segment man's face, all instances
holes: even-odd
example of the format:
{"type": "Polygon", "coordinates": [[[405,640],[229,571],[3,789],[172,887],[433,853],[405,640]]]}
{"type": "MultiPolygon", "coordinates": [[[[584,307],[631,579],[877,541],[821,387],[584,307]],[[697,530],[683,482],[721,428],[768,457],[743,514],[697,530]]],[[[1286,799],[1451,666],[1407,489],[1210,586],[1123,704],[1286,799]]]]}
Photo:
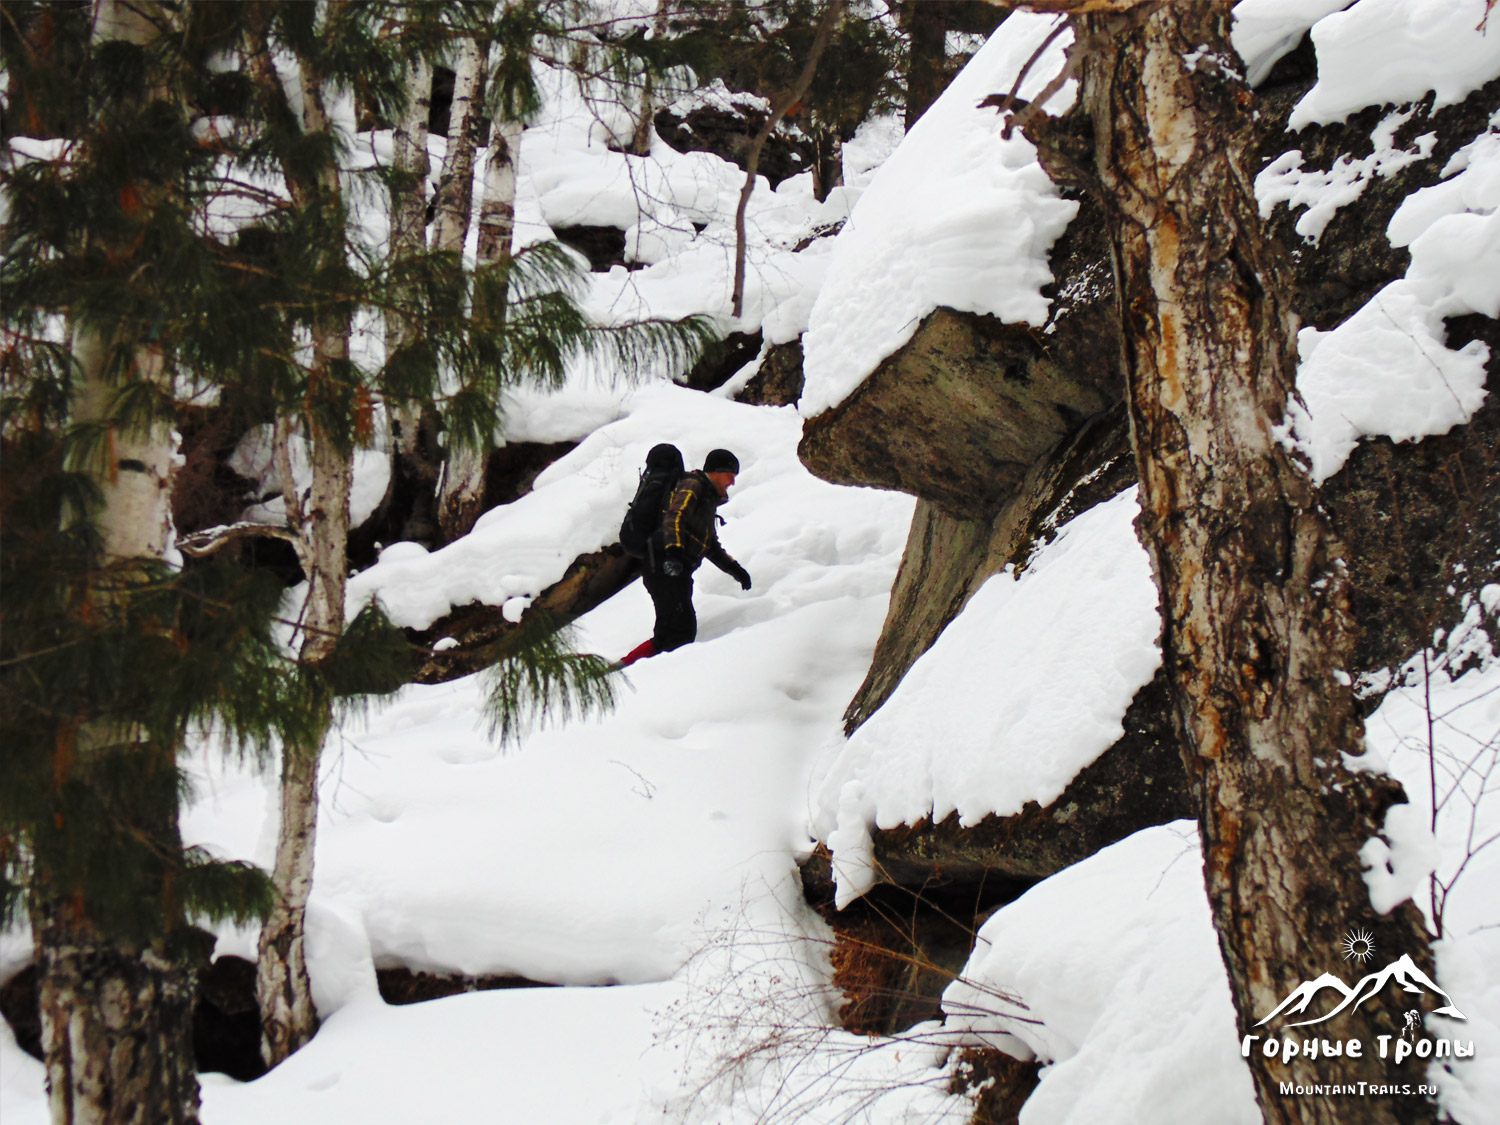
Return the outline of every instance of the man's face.
{"type": "Polygon", "coordinates": [[[727,498],[729,489],[734,485],[737,476],[733,473],[719,471],[706,474],[715,485],[720,493],[721,497],[727,498]]]}

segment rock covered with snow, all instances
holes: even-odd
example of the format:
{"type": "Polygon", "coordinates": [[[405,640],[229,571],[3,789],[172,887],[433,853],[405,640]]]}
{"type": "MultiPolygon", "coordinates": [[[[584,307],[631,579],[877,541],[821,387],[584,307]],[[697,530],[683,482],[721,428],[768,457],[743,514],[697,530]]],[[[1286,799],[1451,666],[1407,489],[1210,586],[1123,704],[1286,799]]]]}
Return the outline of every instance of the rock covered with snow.
{"type": "Polygon", "coordinates": [[[1248,1067],[1241,1056],[1229,986],[1205,895],[1196,823],[1180,821],[1139,832],[1041,884],[993,915],[980,930],[969,964],[943,995],[948,1027],[968,1039],[1049,1063],[1025,1109],[1025,1119],[1038,1125],[1073,1125],[1101,1121],[1257,1123],[1261,1120],[1248,1067]]]}
{"type": "Polygon", "coordinates": [[[840,905],[865,892],[874,881],[869,830],[943,818],[953,811],[970,826],[989,814],[1015,814],[1029,800],[1045,805],[1123,733],[1121,719],[1137,691],[1152,678],[1161,657],[1155,643],[1161,627],[1155,586],[1132,524],[1139,506],[1133,489],[1072,519],[1025,567],[990,577],[928,652],[915,663],[885,705],[846,741],[828,749],[817,773],[815,827],[832,852],[840,905]]]}
{"type": "MultiPolygon", "coordinates": [[[[839,403],[885,359],[911,338],[921,320],[938,307],[997,316],[1005,321],[1044,324],[1049,306],[1040,289],[1052,280],[1046,254],[1078,208],[1062,197],[1037,162],[1034,147],[1018,134],[1002,140],[1003,121],[993,109],[978,106],[988,95],[1008,92],[1029,57],[1053,31],[1057,18],[1018,13],[1011,15],[912,129],[866,190],[835,242],[827,276],[811,312],[804,344],[806,385],[800,409],[809,418],[839,403]]],[[[1035,97],[1060,68],[1067,35],[1057,37],[1021,84],[1020,97],[1035,97]]],[[[1047,102],[1047,109],[1059,113],[1072,103],[1071,83],[1047,102]]]]}
{"type": "Polygon", "coordinates": [[[1398,104],[1417,101],[1432,91],[1437,107],[1458,103],[1500,74],[1500,28],[1487,19],[1490,7],[1485,0],[1363,0],[1317,19],[1309,31],[1318,54],[1318,81],[1294,110],[1288,126],[1295,130],[1307,124],[1334,122],[1367,105],[1398,104]]]}

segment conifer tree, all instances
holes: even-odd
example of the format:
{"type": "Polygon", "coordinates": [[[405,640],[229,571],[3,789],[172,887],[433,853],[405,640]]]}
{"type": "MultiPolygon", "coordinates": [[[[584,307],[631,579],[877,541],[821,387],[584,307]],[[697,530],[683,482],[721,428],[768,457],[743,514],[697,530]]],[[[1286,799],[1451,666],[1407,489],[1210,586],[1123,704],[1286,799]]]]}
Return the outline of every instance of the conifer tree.
{"type": "MultiPolygon", "coordinates": [[[[322,742],[344,708],[401,685],[411,667],[407,642],[372,609],[346,624],[343,593],[352,451],[376,439],[382,418],[432,407],[455,446],[494,441],[500,388],[525,381],[558,384],[572,355],[604,350],[624,369],[650,358],[685,366],[705,336],[699,323],[597,328],[578,310],[576,267],[557,247],[540,247],[476,271],[450,250],[387,255],[364,238],[347,199],[375,174],[348,169],[337,100],[356,88],[386,121],[401,118],[408,74],[436,60],[453,25],[485,5],[287,4],[161,6],[146,43],[86,43],[92,98],[62,156],[6,169],[6,444],[7,533],[35,532],[34,551],[6,550],[6,716],[17,715],[31,750],[8,759],[18,784],[4,787],[0,845],[8,907],[29,903],[42,945],[88,939],[161,988],[125,990],[137,1000],[129,1049],[98,1035],[53,1087],[66,1106],[127,1103],[105,1069],[114,1060],[155,1090],[141,1120],[190,1121],[197,1097],[182,1029],[192,977],[183,970],[187,911],[211,908],[246,915],[274,904],[261,959],[269,1058],[281,1059],[316,1028],[300,943],[315,841],[317,764],[322,742]],[[183,394],[207,394],[273,421],[275,455],[287,510],[286,524],[211,529],[183,548],[202,556],[241,534],[275,535],[295,545],[309,584],[292,630],[293,662],[271,641],[265,622],[276,593],[238,589],[221,568],[178,570],[165,560],[111,559],[83,514],[114,481],[154,461],[119,455],[125,440],[155,441],[183,394]],[[176,835],[177,757],[192,721],[215,718],[240,746],[281,742],[285,817],[274,888],[255,872],[183,852],[176,835]],[[82,416],[78,377],[97,367],[107,392],[82,416]],[[36,465],[66,452],[87,472],[41,474],[36,465]],[[155,903],[144,923],[112,904],[111,888],[130,903],[155,903]],[[294,442],[310,450],[311,487],[293,472],[294,442]],[[42,513],[27,525],[9,516],[13,505],[42,513]],[[120,875],[107,886],[84,882],[89,871],[120,875]],[[165,1019],[178,1029],[170,1045],[153,1029],[165,1019]],[[63,929],[46,922],[55,903],[65,906],[63,929]],[[363,347],[382,320],[386,346],[363,347]]],[[[528,635],[496,652],[495,703],[502,737],[531,706],[561,714],[608,702],[602,662],[568,653],[559,637],[528,635]]],[[[103,1009],[78,990],[57,994],[59,1017],[99,1022],[103,1009]]],[[[107,982],[109,974],[80,969],[71,976],[107,982]]]]}
{"type": "MultiPolygon", "coordinates": [[[[263,872],[184,848],[176,824],[184,780],[177,761],[191,729],[212,722],[242,750],[266,744],[274,728],[293,729],[300,715],[270,624],[280,591],[221,567],[185,572],[172,565],[171,474],[175,456],[169,426],[176,387],[208,387],[215,344],[203,301],[224,285],[219,254],[194,221],[214,177],[213,156],[190,132],[186,103],[203,93],[179,67],[184,54],[204,51],[204,26],[164,5],[100,2],[90,9],[8,9],[7,63],[20,54],[16,93],[37,105],[57,86],[60,63],[78,80],[78,112],[47,126],[74,132],[59,156],[6,165],[2,179],[9,212],[0,245],[4,307],[0,584],[0,923],[29,917],[38,960],[44,1054],[54,1121],[187,1123],[196,1120],[198,1089],[192,1060],[191,1019],[195,968],[207,951],[194,917],[250,919],[264,913],[272,890],[263,872]],[[45,22],[49,54],[35,53],[27,35],[45,22]]],[[[35,128],[31,114],[6,120],[9,128],[35,128]]]]}
{"type": "MultiPolygon", "coordinates": [[[[341,157],[350,140],[334,123],[328,106],[356,85],[381,119],[401,120],[407,79],[421,59],[432,63],[447,38],[471,41],[474,5],[287,4],[249,8],[238,30],[243,70],[251,86],[254,117],[244,136],[244,157],[263,174],[273,174],[285,202],[265,210],[248,233],[272,248],[251,311],[273,361],[267,385],[275,403],[274,449],[287,515],[285,528],[267,529],[292,541],[308,583],[295,641],[308,676],[321,685],[318,719],[302,742],[283,747],[275,906],[261,934],[257,987],[266,1060],[274,1065],[308,1040],[318,1026],[303,951],[305,909],[311,888],[317,817],[317,767],[322,744],[336,721],[340,679],[349,676],[361,695],[370,689],[356,669],[394,636],[375,613],[357,645],[346,632],[344,597],[353,450],[376,437],[377,414],[437,414],[448,454],[491,446],[498,426],[501,389],[522,383],[558,386],[572,357],[601,350],[625,371],[657,358],[681,368],[700,347],[707,329],[696,321],[603,328],[591,324],[576,302],[579,277],[568,253],[550,244],[469,267],[456,236],[417,253],[410,238],[392,255],[367,240],[346,199],[362,179],[341,157]],[[355,354],[354,321],[379,310],[387,348],[355,354]],[[313,480],[305,490],[293,472],[293,439],[304,442],[313,480]],[[406,34],[383,34],[394,17],[406,34]]],[[[495,655],[530,667],[519,681],[524,694],[559,711],[609,702],[603,661],[557,651],[554,647],[518,643],[495,655]]],[[[469,204],[449,204],[439,195],[439,234],[445,213],[468,215],[469,204]]]]}

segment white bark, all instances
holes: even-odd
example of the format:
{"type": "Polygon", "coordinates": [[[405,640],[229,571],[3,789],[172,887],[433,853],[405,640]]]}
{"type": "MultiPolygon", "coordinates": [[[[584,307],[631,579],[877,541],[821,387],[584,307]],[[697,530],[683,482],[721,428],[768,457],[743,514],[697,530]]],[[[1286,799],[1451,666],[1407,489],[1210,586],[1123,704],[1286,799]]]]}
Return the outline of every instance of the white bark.
{"type": "MultiPolygon", "coordinates": [[[[118,388],[106,371],[109,345],[92,331],[82,329],[76,334],[74,352],[84,376],[73,401],[73,418],[76,423],[94,423],[105,427],[100,461],[91,466],[103,498],[94,515],[107,559],[166,558],[173,550],[174,534],[171,506],[172,484],[177,459],[175,436],[170,426],[159,422],[137,430],[110,424],[110,404],[118,388]]],[[[140,348],[134,353],[128,378],[160,384],[164,378],[160,355],[140,348]]]]}
{"type": "Polygon", "coordinates": [[[523,128],[521,122],[501,121],[494,124],[485,173],[479,220],[478,260],[481,264],[501,262],[511,257],[514,232],[518,158],[523,128]]]}
{"type": "Polygon", "coordinates": [[[430,66],[421,64],[414,67],[411,77],[412,97],[406,113],[397,125],[393,135],[393,163],[396,171],[410,175],[414,182],[393,197],[391,239],[393,253],[398,256],[422,248],[425,242],[426,181],[430,171],[428,119],[431,105],[432,71],[430,66]]]}
{"type": "MultiPolygon", "coordinates": [[[[316,729],[305,745],[284,746],[281,785],[281,817],[273,879],[279,898],[259,937],[256,991],[262,1023],[262,1053],[268,1065],[276,1065],[309,1041],[319,1026],[304,953],[305,913],[312,882],[318,806],[317,777],[322,744],[332,725],[331,701],[326,701],[316,729]]],[[[306,498],[296,494],[287,442],[297,423],[289,415],[277,419],[273,455],[283,487],[289,528],[309,584],[300,656],[305,663],[318,663],[334,651],[343,630],[353,448],[319,424],[316,409],[307,411],[306,426],[313,479],[306,498]]],[[[346,315],[334,314],[313,324],[313,356],[309,380],[309,398],[326,394],[328,381],[343,377],[349,353],[350,326],[346,315]]],[[[288,190],[298,206],[330,206],[341,191],[336,168],[326,167],[311,182],[287,172],[288,190]]],[[[330,129],[320,77],[304,63],[302,71],[303,129],[310,134],[330,129]]]]}
{"type": "Polygon", "coordinates": [[[468,233],[472,208],[475,147],[475,130],[487,68],[487,58],[474,39],[462,39],[458,44],[455,71],[455,83],[447,137],[447,145],[440,178],[431,244],[434,250],[461,252],[468,233]]]}
{"type": "MultiPolygon", "coordinates": [[[[511,257],[515,220],[518,151],[522,133],[521,122],[496,122],[493,128],[479,215],[478,258],[481,265],[505,262],[511,257]]],[[[483,452],[471,450],[451,450],[445,465],[439,491],[438,518],[446,538],[451,541],[467,533],[482,512],[484,477],[487,458],[483,452]]]]}
{"type": "MultiPolygon", "coordinates": [[[[412,181],[391,194],[391,254],[395,259],[421,252],[426,244],[427,179],[430,171],[428,119],[431,105],[432,71],[430,65],[418,64],[411,75],[412,97],[408,110],[396,127],[393,138],[393,158],[395,170],[410,177],[412,181]]],[[[403,404],[394,412],[398,441],[392,457],[412,457],[416,452],[420,421],[419,408],[403,404]]],[[[388,321],[387,344],[392,351],[400,348],[407,338],[406,326],[397,315],[388,321]]],[[[392,471],[393,486],[398,475],[392,471]]]]}

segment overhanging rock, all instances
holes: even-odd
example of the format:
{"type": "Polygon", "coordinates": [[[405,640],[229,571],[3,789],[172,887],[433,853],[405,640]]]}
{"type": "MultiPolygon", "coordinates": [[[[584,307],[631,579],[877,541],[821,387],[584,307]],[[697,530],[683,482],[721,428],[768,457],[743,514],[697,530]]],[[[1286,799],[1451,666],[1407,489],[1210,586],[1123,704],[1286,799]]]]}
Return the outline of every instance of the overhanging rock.
{"type": "MultiPolygon", "coordinates": [[[[910,341],[886,361],[840,405],[806,421],[798,455],[813,473],[832,482],[900,490],[932,502],[957,518],[986,517],[1019,488],[1031,465],[1089,417],[1109,407],[1116,399],[1113,365],[1067,366],[1060,364],[1046,337],[1024,325],[1004,324],[994,317],[938,309],[924,320],[910,341]]],[[[1100,334],[1108,330],[1101,316],[1100,334]]]]}
{"type": "Polygon", "coordinates": [[[811,472],[834,483],[880,487],[908,492],[960,519],[989,519],[1019,488],[1034,464],[1095,416],[1120,401],[1118,325],[1101,214],[1095,202],[1084,197],[1074,220],[1052,249],[1051,264],[1057,278],[1051,317],[1045,328],[1003,323],[996,317],[939,308],[924,319],[911,339],[838,405],[806,421],[798,455],[811,472]]]}
{"type": "MultiPolygon", "coordinates": [[[[1041,880],[1144,828],[1196,815],[1171,720],[1165,673],[1159,670],[1155,678],[1138,692],[1123,720],[1125,733],[1113,746],[1077,775],[1060,796],[1045,806],[1030,801],[1012,817],[987,816],[973,827],[960,827],[957,816],[872,832],[874,859],[882,883],[915,889],[974,885],[993,878],[1041,880]]],[[[829,854],[821,845],[803,868],[803,884],[810,902],[831,901],[833,882],[829,854]]]]}

